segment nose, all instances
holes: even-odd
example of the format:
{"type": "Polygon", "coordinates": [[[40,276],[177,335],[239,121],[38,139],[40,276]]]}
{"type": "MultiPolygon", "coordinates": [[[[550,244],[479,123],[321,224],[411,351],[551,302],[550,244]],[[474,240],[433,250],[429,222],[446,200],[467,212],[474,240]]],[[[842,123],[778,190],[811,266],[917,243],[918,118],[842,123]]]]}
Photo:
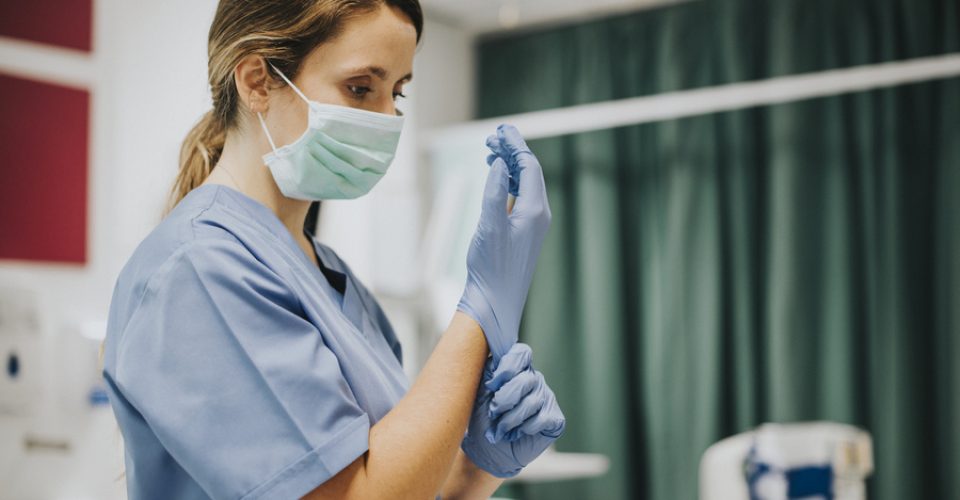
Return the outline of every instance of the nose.
{"type": "Polygon", "coordinates": [[[394,99],[392,97],[392,93],[385,98],[378,102],[376,107],[373,111],[389,115],[393,115],[402,116],[402,112],[396,108],[396,104],[394,99]]]}

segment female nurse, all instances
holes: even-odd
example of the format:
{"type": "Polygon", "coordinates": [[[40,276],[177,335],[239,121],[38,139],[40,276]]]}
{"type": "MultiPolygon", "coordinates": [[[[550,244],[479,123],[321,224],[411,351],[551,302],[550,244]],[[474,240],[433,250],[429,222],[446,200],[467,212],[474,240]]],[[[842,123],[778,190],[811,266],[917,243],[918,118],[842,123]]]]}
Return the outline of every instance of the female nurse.
{"type": "Polygon", "coordinates": [[[355,198],[368,192],[385,173],[393,157],[403,122],[394,105],[408,81],[424,21],[418,0],[220,0],[209,34],[209,78],[214,106],[184,141],[171,211],[136,250],[118,277],[110,309],[103,372],[125,443],[125,467],[129,499],[484,498],[536,457],[563,432],[565,421],[551,390],[531,364],[530,348],[517,342],[517,331],[535,263],[551,218],[540,165],[514,127],[502,126],[487,139],[490,165],[480,220],[467,258],[468,278],[456,312],[415,382],[409,386],[402,370],[401,346],[380,305],[340,258],[303,228],[312,201],[355,198]]]}

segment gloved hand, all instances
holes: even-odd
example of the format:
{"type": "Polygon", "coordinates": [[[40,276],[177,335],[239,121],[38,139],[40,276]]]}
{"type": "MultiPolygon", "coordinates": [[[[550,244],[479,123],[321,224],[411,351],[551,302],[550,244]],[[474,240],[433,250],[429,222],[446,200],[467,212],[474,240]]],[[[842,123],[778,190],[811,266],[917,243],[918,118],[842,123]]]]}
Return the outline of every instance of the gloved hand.
{"type": "Polygon", "coordinates": [[[541,453],[563,433],[565,426],[565,419],[552,391],[546,383],[541,373],[533,369],[531,349],[525,344],[517,342],[497,363],[491,357],[487,362],[479,387],[467,433],[461,444],[463,451],[477,466],[495,476],[502,478],[514,476],[541,453]]]}
{"type": "Polygon", "coordinates": [[[499,360],[517,341],[520,321],[538,256],[552,217],[547,199],[541,166],[516,129],[509,125],[499,125],[496,136],[488,138],[487,143],[494,154],[488,160],[490,167],[484,192],[481,216],[467,255],[468,276],[464,291],[457,308],[477,321],[483,330],[494,359],[499,360]],[[517,198],[511,213],[506,212],[507,194],[513,184],[517,198]]]}

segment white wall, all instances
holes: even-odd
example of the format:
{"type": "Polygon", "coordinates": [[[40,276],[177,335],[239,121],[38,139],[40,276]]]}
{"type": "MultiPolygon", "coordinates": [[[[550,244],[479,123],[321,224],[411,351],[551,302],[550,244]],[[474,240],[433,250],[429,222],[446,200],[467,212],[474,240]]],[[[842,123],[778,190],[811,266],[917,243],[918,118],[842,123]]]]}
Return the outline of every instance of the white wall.
{"type": "MultiPolygon", "coordinates": [[[[96,343],[78,334],[84,329],[102,330],[115,278],[131,252],[157,221],[176,169],[179,143],[201,112],[210,107],[206,84],[205,39],[216,1],[176,0],[161,2],[118,0],[95,0],[93,55],[10,40],[0,40],[0,67],[4,72],[44,81],[88,88],[91,98],[88,215],[88,264],[81,266],[0,261],[0,288],[22,297],[35,297],[39,328],[36,332],[0,328],[0,345],[27,353],[21,367],[29,400],[0,416],[0,498],[123,498],[123,481],[115,481],[122,468],[119,434],[109,406],[90,407],[85,398],[98,373],[96,343]],[[30,441],[33,451],[25,452],[25,441],[30,441]]],[[[0,387],[0,399],[17,395],[10,384],[0,387]]]]}
{"type": "MultiPolygon", "coordinates": [[[[95,4],[94,54],[87,62],[91,76],[91,141],[89,171],[88,263],[84,267],[64,265],[0,261],[0,284],[36,290],[48,314],[44,319],[54,328],[65,323],[103,319],[115,277],[126,258],[159,218],[165,194],[176,171],[179,142],[202,110],[210,106],[206,85],[205,40],[215,1],[180,0],[163,2],[99,0],[95,4]]],[[[4,60],[0,66],[16,65],[16,61],[4,60]]],[[[57,83],[57,76],[48,75],[44,79],[57,83]]]]}

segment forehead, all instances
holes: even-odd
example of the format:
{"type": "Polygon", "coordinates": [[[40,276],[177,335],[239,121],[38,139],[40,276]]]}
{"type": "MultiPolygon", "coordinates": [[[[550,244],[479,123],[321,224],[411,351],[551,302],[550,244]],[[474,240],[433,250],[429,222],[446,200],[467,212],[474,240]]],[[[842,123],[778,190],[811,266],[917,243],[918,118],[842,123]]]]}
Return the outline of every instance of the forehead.
{"type": "Polygon", "coordinates": [[[410,71],[417,44],[415,28],[410,20],[399,10],[386,6],[382,6],[373,11],[357,15],[345,21],[341,32],[337,37],[318,46],[308,57],[307,65],[315,64],[332,71],[342,71],[358,69],[374,66],[386,69],[388,77],[398,79],[410,71]]]}

